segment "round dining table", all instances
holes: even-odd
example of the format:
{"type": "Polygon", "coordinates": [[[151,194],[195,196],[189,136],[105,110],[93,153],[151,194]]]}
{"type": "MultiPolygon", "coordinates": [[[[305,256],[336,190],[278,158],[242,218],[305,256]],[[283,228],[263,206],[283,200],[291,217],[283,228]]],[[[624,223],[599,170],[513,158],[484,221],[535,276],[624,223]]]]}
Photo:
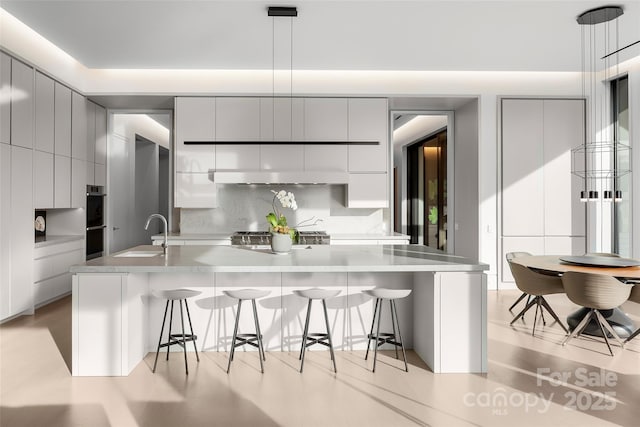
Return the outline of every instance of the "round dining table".
{"type": "MultiPolygon", "coordinates": [[[[511,262],[524,266],[540,273],[560,276],[567,271],[575,271],[606,275],[614,277],[632,286],[636,283],[640,286],[640,260],[614,257],[592,256],[547,255],[541,256],[531,255],[533,256],[522,256],[512,259],[511,262]]],[[[635,324],[619,307],[611,310],[599,310],[611,325],[620,338],[626,338],[635,331],[635,324]]],[[[570,314],[567,318],[568,329],[573,330],[590,310],[583,307],[570,314]]],[[[594,336],[602,336],[601,328],[593,320],[582,333],[594,336]]]]}

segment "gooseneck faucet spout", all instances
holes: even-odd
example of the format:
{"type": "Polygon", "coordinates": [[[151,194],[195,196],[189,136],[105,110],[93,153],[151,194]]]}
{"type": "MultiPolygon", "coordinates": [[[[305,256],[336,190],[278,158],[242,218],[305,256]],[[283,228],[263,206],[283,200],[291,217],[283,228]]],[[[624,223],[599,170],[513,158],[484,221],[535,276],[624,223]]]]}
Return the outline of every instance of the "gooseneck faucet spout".
{"type": "Polygon", "coordinates": [[[166,254],[167,248],[168,226],[166,218],[163,215],[159,214],[151,214],[147,219],[144,229],[147,230],[149,226],[150,222],[153,218],[157,218],[161,219],[164,225],[164,241],[162,245],[163,250],[163,254],[167,255],[166,254]]]}

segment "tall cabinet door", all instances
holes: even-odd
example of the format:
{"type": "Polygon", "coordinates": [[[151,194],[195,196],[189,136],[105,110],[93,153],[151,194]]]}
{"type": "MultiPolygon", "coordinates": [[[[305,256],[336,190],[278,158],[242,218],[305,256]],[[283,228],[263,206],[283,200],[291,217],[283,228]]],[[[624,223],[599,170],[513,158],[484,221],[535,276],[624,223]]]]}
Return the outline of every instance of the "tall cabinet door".
{"type": "Polygon", "coordinates": [[[544,236],[544,206],[543,202],[544,194],[543,155],[543,127],[544,121],[543,114],[544,100],[507,99],[502,101],[502,235],[507,236],[544,236]]]}
{"type": "Polygon", "coordinates": [[[34,240],[33,221],[33,202],[32,198],[33,178],[33,169],[32,150],[16,146],[11,146],[11,215],[10,219],[11,229],[11,238],[10,242],[11,252],[11,313],[16,314],[33,309],[33,269],[24,267],[33,265],[34,240]]]}
{"type": "Polygon", "coordinates": [[[11,144],[14,145],[27,148],[33,148],[33,131],[34,105],[33,101],[34,97],[34,77],[32,68],[16,60],[12,60],[11,75],[11,144]]]}
{"type": "MultiPolygon", "coordinates": [[[[11,107],[10,102],[0,102],[0,143],[10,144],[10,125],[11,107]]],[[[11,58],[2,52],[0,52],[0,88],[7,88],[11,86],[11,58]]]]}
{"type": "Polygon", "coordinates": [[[86,160],[87,156],[87,101],[85,97],[73,91],[71,101],[71,111],[72,115],[71,126],[71,157],[77,159],[86,160]]]}
{"type": "Polygon", "coordinates": [[[35,138],[34,149],[50,153],[54,153],[54,81],[50,78],[36,71],[35,88],[35,138]]]}
{"type": "Polygon", "coordinates": [[[55,82],[54,95],[54,102],[55,106],[54,117],[55,124],[54,135],[54,154],[61,156],[71,157],[71,90],[58,82],[55,82]]]}
{"type": "Polygon", "coordinates": [[[0,143],[0,202],[0,242],[0,320],[10,316],[11,311],[11,208],[11,204],[6,202],[11,200],[11,146],[4,143],[0,143]]]}
{"type": "Polygon", "coordinates": [[[570,173],[572,164],[572,156],[571,149],[584,143],[585,138],[584,107],[584,100],[544,100],[544,197],[544,228],[546,236],[585,236],[585,204],[579,201],[579,196],[582,186],[581,178],[570,173]]]}

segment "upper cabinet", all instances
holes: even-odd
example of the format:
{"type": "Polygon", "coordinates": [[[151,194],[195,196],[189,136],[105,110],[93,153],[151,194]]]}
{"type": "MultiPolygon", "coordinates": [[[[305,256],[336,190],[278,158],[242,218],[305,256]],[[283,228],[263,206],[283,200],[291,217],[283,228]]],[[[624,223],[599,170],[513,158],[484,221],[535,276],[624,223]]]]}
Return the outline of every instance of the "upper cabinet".
{"type": "Polygon", "coordinates": [[[11,63],[11,115],[10,120],[11,144],[26,148],[33,148],[34,91],[34,72],[32,68],[12,58],[11,63]]]}
{"type": "Polygon", "coordinates": [[[280,98],[260,98],[260,140],[265,141],[304,141],[304,98],[280,98]]]}
{"type": "MultiPolygon", "coordinates": [[[[10,137],[11,109],[10,102],[3,100],[0,104],[0,143],[10,144],[10,137]]],[[[2,52],[0,52],[0,88],[9,88],[11,85],[11,58],[2,52]]]]}
{"type": "Polygon", "coordinates": [[[260,141],[260,99],[248,97],[231,97],[227,98],[215,98],[215,139],[220,142],[231,141],[260,141]]]}
{"type": "Polygon", "coordinates": [[[86,132],[87,130],[86,160],[89,162],[95,162],[96,132],[96,105],[92,102],[88,101],[86,104],[86,132]]]}
{"type": "Polygon", "coordinates": [[[54,81],[40,72],[36,72],[35,85],[35,140],[34,149],[49,153],[54,153],[54,81]]]}
{"type": "Polygon", "coordinates": [[[71,112],[72,110],[71,130],[71,157],[76,159],[83,160],[87,160],[87,101],[85,97],[73,91],[72,95],[71,112]]]}
{"type": "Polygon", "coordinates": [[[348,98],[306,98],[304,105],[304,123],[305,141],[347,141],[348,137],[348,98]]]}
{"type": "Polygon", "coordinates": [[[374,98],[348,99],[348,141],[353,142],[362,142],[367,144],[350,144],[348,150],[348,166],[350,172],[386,172],[388,165],[388,125],[389,121],[387,99],[374,98]]]}
{"type": "MultiPolygon", "coordinates": [[[[95,156],[94,160],[96,164],[102,165],[106,165],[107,131],[107,120],[106,111],[103,107],[96,105],[95,110],[95,156]]],[[[96,181],[98,181],[98,177],[96,175],[96,181]]]]}
{"type": "Polygon", "coordinates": [[[71,155],[71,90],[62,84],[55,82],[54,95],[54,119],[55,123],[54,128],[54,152],[56,155],[70,157],[71,155]]]}
{"type": "Polygon", "coordinates": [[[216,138],[216,128],[215,124],[216,102],[215,98],[205,97],[177,97],[175,105],[176,138],[175,171],[180,172],[207,172],[215,167],[215,150],[213,145],[184,144],[186,142],[213,142],[216,138]]]}

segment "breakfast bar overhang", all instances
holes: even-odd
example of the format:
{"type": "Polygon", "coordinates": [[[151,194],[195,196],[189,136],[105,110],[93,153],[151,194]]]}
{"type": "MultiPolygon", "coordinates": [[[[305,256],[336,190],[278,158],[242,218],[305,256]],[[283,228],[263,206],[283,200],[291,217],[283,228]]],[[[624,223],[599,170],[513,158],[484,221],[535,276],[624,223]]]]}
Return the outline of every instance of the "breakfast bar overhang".
{"type": "Polygon", "coordinates": [[[361,291],[377,287],[412,289],[411,297],[398,310],[406,342],[435,373],[487,372],[487,286],[484,271],[489,267],[477,261],[416,245],[370,246],[310,246],[298,245],[288,255],[275,255],[266,247],[200,246],[170,246],[165,254],[156,246],[139,246],[116,254],[73,266],[72,315],[72,372],[74,376],[127,376],[157,344],[163,303],[151,295],[154,290],[185,288],[200,290],[203,294],[192,301],[191,314],[199,351],[228,351],[233,308],[221,293],[224,289],[242,287],[270,289],[270,296],[258,302],[266,350],[296,352],[300,349],[301,323],[304,303],[293,294],[293,290],[314,287],[337,287],[341,293],[328,303],[336,349],[345,351],[365,350],[374,302],[361,291]]]}

